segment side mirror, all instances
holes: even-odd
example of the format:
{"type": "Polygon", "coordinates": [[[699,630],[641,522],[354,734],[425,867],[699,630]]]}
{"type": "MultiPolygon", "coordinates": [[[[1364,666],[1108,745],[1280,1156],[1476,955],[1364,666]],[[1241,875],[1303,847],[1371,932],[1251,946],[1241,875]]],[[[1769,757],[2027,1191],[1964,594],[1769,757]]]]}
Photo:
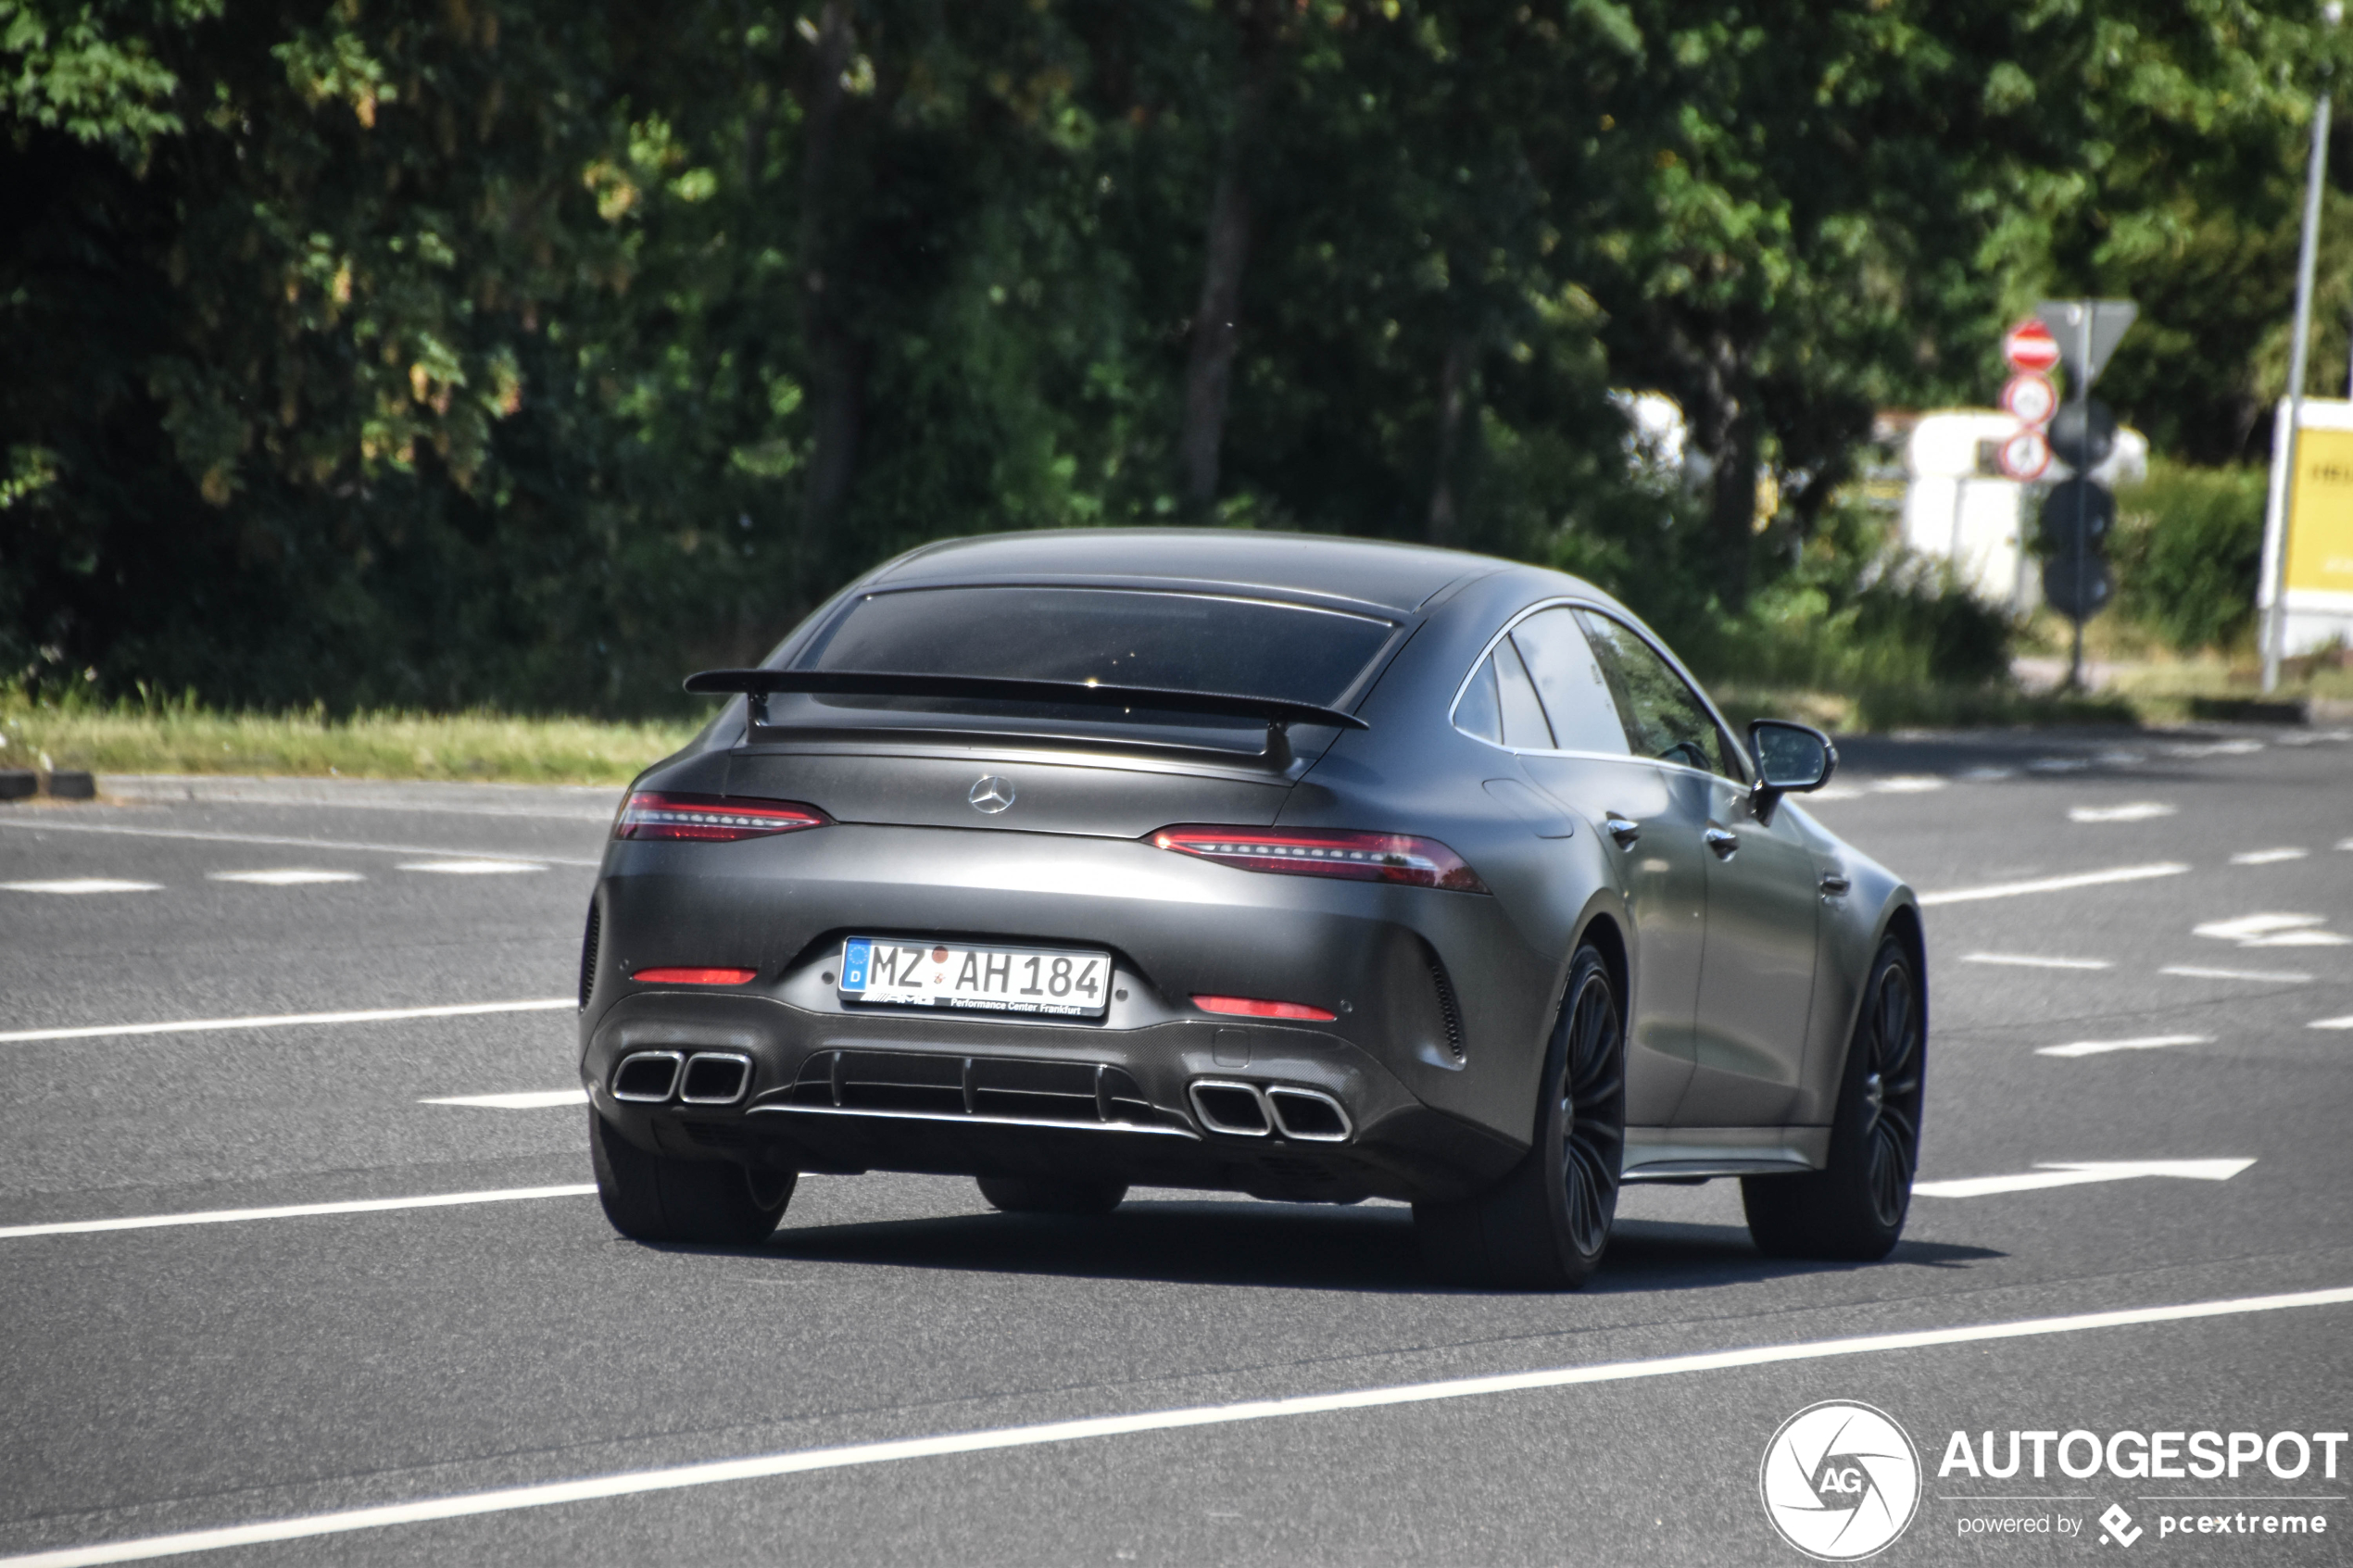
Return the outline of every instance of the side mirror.
{"type": "Polygon", "coordinates": [[[1749,725],[1750,746],[1758,778],[1752,793],[1752,809],[1759,821],[1768,824],[1775,806],[1782,794],[1810,792],[1827,784],[1835,770],[1838,755],[1829,736],[1811,727],[1786,721],[1756,720],[1749,725]]]}

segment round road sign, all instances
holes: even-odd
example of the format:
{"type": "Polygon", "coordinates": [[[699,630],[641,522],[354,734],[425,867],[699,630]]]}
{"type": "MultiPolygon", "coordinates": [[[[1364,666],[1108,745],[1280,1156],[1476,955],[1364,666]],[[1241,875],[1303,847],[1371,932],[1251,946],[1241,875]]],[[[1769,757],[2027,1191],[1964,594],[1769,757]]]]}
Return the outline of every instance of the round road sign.
{"type": "Polygon", "coordinates": [[[2022,373],[2011,378],[2006,384],[2000,397],[2001,408],[2028,425],[2039,427],[2048,423],[2057,407],[2057,397],[2051,383],[2041,374],[2022,373]]]}
{"type": "Polygon", "coordinates": [[[2039,320],[2028,319],[2011,328],[2003,339],[2003,353],[2007,363],[2020,371],[2039,374],[2049,370],[2058,363],[2060,357],[2059,346],[2050,332],[2039,320]]]}
{"type": "Polygon", "coordinates": [[[2032,481],[2040,476],[2049,464],[2051,457],[2050,447],[2040,431],[2032,428],[2020,429],[2004,442],[1999,450],[1997,461],[2002,472],[2011,480],[2032,481]]]}

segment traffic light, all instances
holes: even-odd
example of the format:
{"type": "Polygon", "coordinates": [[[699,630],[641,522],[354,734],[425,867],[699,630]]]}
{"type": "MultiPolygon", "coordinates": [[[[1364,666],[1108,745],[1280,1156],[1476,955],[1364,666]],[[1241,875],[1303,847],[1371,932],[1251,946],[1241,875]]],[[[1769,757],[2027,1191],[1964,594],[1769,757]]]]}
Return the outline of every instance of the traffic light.
{"type": "Polygon", "coordinates": [[[2097,400],[2080,399],[2062,406],[2051,422],[2049,439],[2054,455],[2075,470],[2075,476],[2047,491],[2040,507],[2038,547],[2044,558],[2042,583],[2045,603],[2079,623],[2101,612],[2113,596],[2114,583],[2105,557],[2105,542],[2116,516],[2114,495],[2090,477],[2090,471],[2112,453],[2118,430],[2112,410],[2097,400]]]}

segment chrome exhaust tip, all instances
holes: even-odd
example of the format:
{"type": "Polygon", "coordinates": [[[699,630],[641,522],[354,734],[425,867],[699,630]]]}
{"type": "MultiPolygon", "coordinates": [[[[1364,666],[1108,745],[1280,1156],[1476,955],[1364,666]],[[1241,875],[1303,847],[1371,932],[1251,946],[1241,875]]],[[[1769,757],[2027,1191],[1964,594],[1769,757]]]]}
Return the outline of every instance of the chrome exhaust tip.
{"type": "Polygon", "coordinates": [[[640,1052],[624,1059],[613,1073],[610,1092],[615,1100],[635,1103],[665,1103],[673,1097],[684,1066],[684,1054],[673,1049],[640,1052]]]}
{"type": "Polygon", "coordinates": [[[738,1052],[698,1052],[687,1060],[680,1086],[679,1098],[685,1104],[711,1106],[732,1104],[743,1098],[751,1077],[752,1064],[749,1056],[738,1052]]]}
{"type": "Polygon", "coordinates": [[[1335,1098],[1321,1091],[1290,1086],[1271,1086],[1264,1091],[1265,1102],[1282,1135],[1295,1141],[1344,1142],[1352,1135],[1353,1128],[1344,1109],[1335,1098]]]}
{"type": "Polygon", "coordinates": [[[1189,1096],[1197,1117],[1208,1131],[1229,1135],[1265,1137],[1272,1132],[1271,1119],[1257,1085],[1235,1081],[1198,1080],[1189,1085],[1189,1096]]]}

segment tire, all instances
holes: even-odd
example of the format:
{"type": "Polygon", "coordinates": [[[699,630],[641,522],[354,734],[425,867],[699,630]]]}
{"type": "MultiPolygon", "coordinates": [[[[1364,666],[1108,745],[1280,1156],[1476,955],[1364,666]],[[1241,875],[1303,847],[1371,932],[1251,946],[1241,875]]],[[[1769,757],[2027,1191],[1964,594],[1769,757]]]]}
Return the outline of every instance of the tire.
{"type": "Polygon", "coordinates": [[[775,1231],[798,1183],[796,1173],[758,1170],[730,1162],[688,1161],[648,1153],[631,1144],[592,1110],[590,1113],[591,1154],[600,1201],[610,1222],[623,1235],[640,1242],[736,1246],[756,1245],[775,1231]]]}
{"type": "Polygon", "coordinates": [[[1543,1066],[1531,1147],[1522,1161],[1494,1187],[1466,1201],[1415,1204],[1416,1225],[1427,1261],[1442,1274],[1468,1283],[1531,1289],[1576,1288],[1585,1282],[1606,1248],[1622,1173],[1625,1119],[1623,1010],[1605,961],[1589,945],[1577,952],[1543,1066]]]}
{"type": "Polygon", "coordinates": [[[980,1193],[993,1207],[1004,1212],[1068,1215],[1101,1215],[1112,1212],[1126,1197],[1126,1184],[1105,1180],[1062,1180],[1044,1178],[977,1177],[980,1193]]]}
{"type": "Polygon", "coordinates": [[[1887,1256],[1901,1238],[1916,1169],[1924,1085],[1926,1027],[1920,988],[1909,953],[1900,939],[1884,939],[1872,964],[1844,1068],[1826,1168],[1807,1174],[1743,1178],[1743,1201],[1753,1240],[1769,1257],[1874,1262],[1887,1256]]]}

